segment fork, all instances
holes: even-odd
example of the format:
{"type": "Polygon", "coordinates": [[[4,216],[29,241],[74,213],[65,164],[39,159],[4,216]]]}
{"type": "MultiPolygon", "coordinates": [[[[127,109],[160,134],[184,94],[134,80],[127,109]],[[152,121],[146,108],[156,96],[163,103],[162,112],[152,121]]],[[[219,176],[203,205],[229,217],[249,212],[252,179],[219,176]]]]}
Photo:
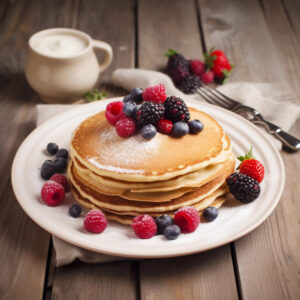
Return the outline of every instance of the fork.
{"type": "Polygon", "coordinates": [[[238,114],[243,113],[247,113],[248,118],[246,117],[249,121],[255,124],[262,125],[266,129],[269,134],[273,135],[282,142],[284,146],[283,149],[288,150],[296,151],[300,149],[300,140],[295,137],[284,131],[278,126],[264,119],[264,118],[260,112],[253,108],[242,104],[237,101],[230,98],[214,88],[206,86],[202,86],[195,91],[206,101],[211,104],[217,105],[238,114]]]}

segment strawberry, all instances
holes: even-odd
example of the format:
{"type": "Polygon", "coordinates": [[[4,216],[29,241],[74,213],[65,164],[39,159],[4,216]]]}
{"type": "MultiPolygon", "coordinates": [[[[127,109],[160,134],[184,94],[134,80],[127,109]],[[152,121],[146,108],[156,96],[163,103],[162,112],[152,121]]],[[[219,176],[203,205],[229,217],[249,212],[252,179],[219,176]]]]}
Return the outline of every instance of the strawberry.
{"type": "Polygon", "coordinates": [[[211,52],[210,55],[213,56],[219,57],[222,56],[225,58],[226,58],[226,56],[224,52],[220,50],[215,50],[211,52]]]}
{"type": "Polygon", "coordinates": [[[264,167],[262,163],[253,157],[252,147],[251,147],[249,152],[243,156],[238,157],[238,158],[241,162],[240,166],[238,168],[240,173],[251,177],[260,183],[263,180],[264,176],[264,167]]]}

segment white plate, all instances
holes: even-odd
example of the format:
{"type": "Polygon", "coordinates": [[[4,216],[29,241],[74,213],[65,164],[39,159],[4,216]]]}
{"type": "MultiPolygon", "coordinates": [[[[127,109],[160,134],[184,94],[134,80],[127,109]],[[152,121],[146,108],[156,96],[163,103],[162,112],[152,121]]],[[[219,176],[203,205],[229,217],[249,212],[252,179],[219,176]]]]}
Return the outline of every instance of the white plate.
{"type": "Polygon", "coordinates": [[[34,130],[26,139],[20,147],[14,159],[12,170],[12,183],[17,200],[26,213],[40,226],[54,235],[66,241],[81,247],[97,252],[127,257],[145,258],[169,257],[189,254],[203,251],[223,245],[239,238],[253,230],[267,218],[277,205],[283,190],[285,175],[283,162],[278,152],[261,131],[246,120],[228,111],[205,103],[194,102],[188,101],[189,106],[193,106],[213,116],[225,129],[232,141],[235,156],[242,155],[253,145],[255,157],[263,162],[266,171],[259,198],[250,204],[241,204],[234,200],[229,201],[220,209],[218,218],[214,222],[208,223],[201,223],[194,233],[180,235],[178,239],[173,241],[168,241],[162,236],[156,236],[148,240],[143,240],[136,237],[130,226],[125,226],[110,222],[103,234],[90,234],[83,227],[83,217],[75,219],[68,215],[68,208],[74,201],[71,195],[67,197],[63,205],[56,207],[48,207],[40,198],[40,191],[44,181],[40,178],[40,167],[44,160],[48,159],[44,149],[49,142],[55,142],[61,147],[68,148],[72,131],[79,123],[89,116],[105,108],[109,100],[84,105],[57,116],[46,122],[34,130]]]}

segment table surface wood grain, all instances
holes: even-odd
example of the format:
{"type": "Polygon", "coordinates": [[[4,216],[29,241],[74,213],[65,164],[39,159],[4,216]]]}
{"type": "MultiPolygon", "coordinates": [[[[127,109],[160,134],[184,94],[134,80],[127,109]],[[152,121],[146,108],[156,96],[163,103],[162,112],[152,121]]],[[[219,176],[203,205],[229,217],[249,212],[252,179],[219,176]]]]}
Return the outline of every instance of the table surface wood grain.
{"type": "MultiPolygon", "coordinates": [[[[106,91],[110,97],[125,95],[125,90],[112,86],[110,79],[113,69],[131,67],[162,70],[167,62],[163,55],[168,48],[178,49],[188,58],[198,58],[212,46],[223,49],[236,65],[229,82],[244,81],[267,82],[282,84],[295,95],[294,101],[300,103],[300,2],[296,0],[232,0],[228,1],[208,0],[106,0],[96,1],[70,0],[34,1],[2,0],[0,6],[0,199],[0,299],[199,299],[300,299],[300,187],[299,183],[300,153],[281,153],[286,167],[286,185],[279,205],[269,218],[253,232],[235,242],[210,251],[189,256],[162,260],[122,261],[104,264],[86,264],[77,261],[67,266],[55,267],[52,260],[54,253],[50,235],[29,219],[19,206],[14,196],[10,181],[10,172],[12,161],[17,149],[26,136],[34,129],[36,116],[34,106],[41,101],[34,91],[27,84],[24,75],[28,39],[34,32],[51,27],[70,27],[85,31],[96,39],[104,40],[112,45],[114,52],[113,64],[100,77],[96,88],[106,91]]],[[[292,133],[300,135],[300,121],[291,128],[292,133]]]]}

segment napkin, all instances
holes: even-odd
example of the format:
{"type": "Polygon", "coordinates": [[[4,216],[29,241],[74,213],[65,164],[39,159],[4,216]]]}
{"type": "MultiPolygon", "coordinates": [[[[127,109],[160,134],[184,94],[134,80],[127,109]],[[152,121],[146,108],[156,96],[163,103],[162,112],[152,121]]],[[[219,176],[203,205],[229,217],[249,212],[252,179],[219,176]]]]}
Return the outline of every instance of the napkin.
{"type": "MultiPolygon", "coordinates": [[[[237,83],[228,83],[217,88],[223,93],[244,104],[254,107],[264,115],[266,119],[280,126],[287,132],[290,128],[300,116],[300,106],[291,102],[297,99],[282,87],[273,84],[265,83],[235,82],[237,83]]],[[[136,69],[117,69],[113,74],[112,79],[113,83],[128,90],[137,87],[143,88],[160,83],[165,84],[167,95],[175,95],[187,99],[203,101],[200,95],[196,94],[192,95],[186,95],[176,88],[168,75],[155,71],[136,69]]],[[[70,244],[54,236],[52,237],[55,253],[55,266],[67,265],[76,259],[89,263],[102,263],[124,259],[124,258],[92,252],[70,244]]],[[[37,125],[41,124],[45,121],[59,113],[66,111],[82,104],[64,105],[37,105],[37,125]]],[[[281,143],[274,139],[273,141],[279,149],[281,147],[281,143]]]]}

